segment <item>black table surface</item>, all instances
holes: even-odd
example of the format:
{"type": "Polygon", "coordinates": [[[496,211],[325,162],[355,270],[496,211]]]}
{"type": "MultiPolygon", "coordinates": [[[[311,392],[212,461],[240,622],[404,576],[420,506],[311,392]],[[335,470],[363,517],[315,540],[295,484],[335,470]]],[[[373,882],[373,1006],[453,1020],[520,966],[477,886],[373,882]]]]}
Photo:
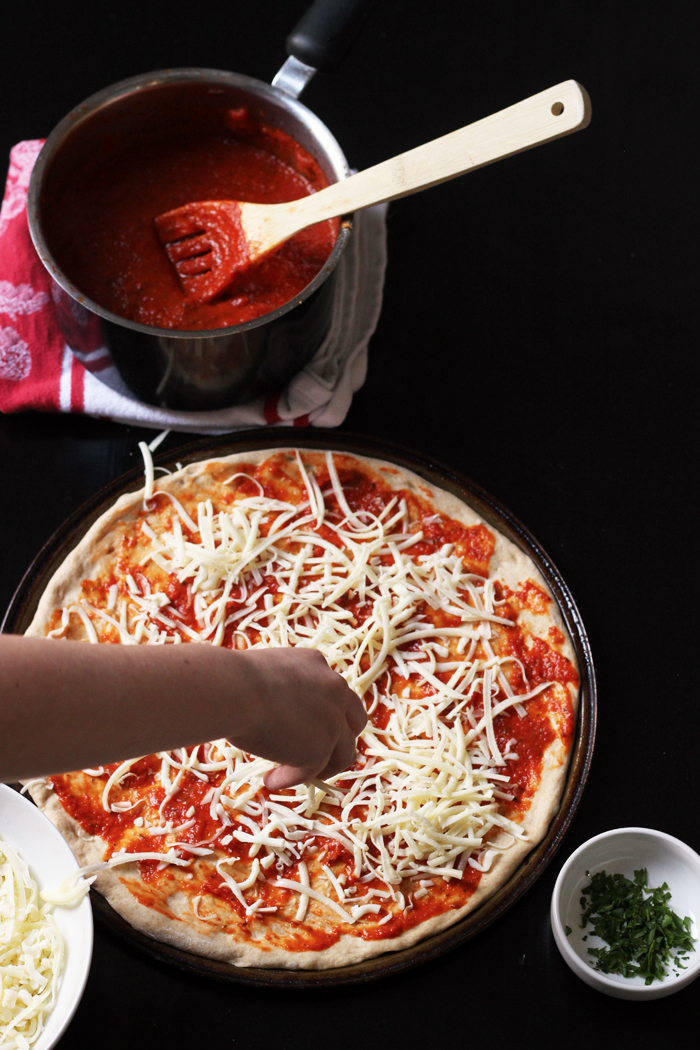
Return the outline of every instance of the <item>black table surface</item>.
{"type": "MultiPolygon", "coordinates": [[[[389,206],[389,260],[382,316],[370,346],[368,375],[346,418],[346,430],[412,447],[454,467],[495,495],[527,525],[555,561],[573,591],[591,639],[599,684],[599,728],[592,769],[580,810],[559,853],[536,884],[494,926],[440,960],[385,982],[323,993],[258,991],[196,978],[150,959],[98,925],[93,963],[84,997],[60,1047],[138,1047],[158,1041],[211,1047],[408,1046],[454,1040],[538,1046],[549,1029],[567,1046],[689,1044],[699,985],[644,1005],[607,998],[578,981],[560,958],[549,927],[549,900],[560,864],[585,839],[608,829],[634,825],[664,830],[700,851],[697,662],[698,513],[691,510],[698,477],[696,252],[690,252],[697,193],[692,150],[696,46],[677,7],[597,0],[486,5],[380,0],[351,54],[335,74],[314,79],[303,99],[332,128],[352,165],[362,168],[470,122],[572,76],[585,85],[593,100],[593,121],[585,131],[389,206]]],[[[202,4],[176,9],[164,0],[14,5],[4,19],[2,155],[19,139],[43,137],[79,101],[111,82],[152,69],[186,65],[235,70],[269,81],[284,59],[284,37],[306,7],[304,0],[202,4]]],[[[32,413],[0,417],[1,552],[0,601],[3,610],[40,546],[87,497],[139,461],[136,443],[154,432],[86,418],[32,413]]],[[[162,448],[174,450],[194,437],[172,433],[162,448]]]]}

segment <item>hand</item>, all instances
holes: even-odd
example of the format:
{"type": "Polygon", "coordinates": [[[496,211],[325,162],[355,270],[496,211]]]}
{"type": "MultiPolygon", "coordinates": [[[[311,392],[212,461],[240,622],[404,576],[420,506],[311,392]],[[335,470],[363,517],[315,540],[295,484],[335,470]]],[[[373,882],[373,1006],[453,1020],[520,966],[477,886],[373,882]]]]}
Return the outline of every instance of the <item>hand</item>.
{"type": "Polygon", "coordinates": [[[231,739],[238,747],[257,755],[281,763],[265,777],[265,786],[270,790],[280,790],[308,780],[312,777],[331,777],[351,765],[356,755],[355,739],[367,723],[367,716],[363,704],[338,673],[332,670],[318,651],[304,648],[251,649],[240,655],[245,657],[246,669],[254,675],[256,709],[231,739]]]}

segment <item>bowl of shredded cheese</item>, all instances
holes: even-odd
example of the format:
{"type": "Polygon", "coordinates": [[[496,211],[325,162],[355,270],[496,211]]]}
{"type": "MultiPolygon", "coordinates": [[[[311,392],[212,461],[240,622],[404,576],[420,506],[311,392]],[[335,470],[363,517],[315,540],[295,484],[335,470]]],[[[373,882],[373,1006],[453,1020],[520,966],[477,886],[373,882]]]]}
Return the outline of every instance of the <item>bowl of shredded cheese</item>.
{"type": "Polygon", "coordinates": [[[677,992],[700,976],[700,856],[685,843],[665,833],[649,829],[632,827],[608,831],[587,841],[574,852],[562,868],[555,885],[551,905],[551,922],[555,941],[566,963],[585,983],[613,997],[628,999],[655,999],[677,992]]]}
{"type": "Polygon", "coordinates": [[[54,826],[32,803],[8,786],[0,784],[0,1047],[7,1050],[48,1050],[56,1044],[70,1022],[83,994],[91,961],[93,938],[92,910],[87,893],[88,883],[78,876],[78,865],[70,849],[54,826]]]}

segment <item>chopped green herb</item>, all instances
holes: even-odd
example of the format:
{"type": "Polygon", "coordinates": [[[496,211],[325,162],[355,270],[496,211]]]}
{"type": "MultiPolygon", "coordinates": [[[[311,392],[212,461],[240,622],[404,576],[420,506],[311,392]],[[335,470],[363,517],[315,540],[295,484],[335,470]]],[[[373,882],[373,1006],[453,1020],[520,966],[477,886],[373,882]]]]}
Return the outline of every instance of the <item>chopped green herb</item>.
{"type": "Polygon", "coordinates": [[[694,940],[690,933],[691,917],[681,918],[667,905],[671,895],[666,883],[656,888],[649,888],[646,868],[634,872],[634,882],[619,874],[608,875],[605,871],[594,873],[589,885],[583,888],[581,899],[582,914],[580,928],[584,929],[590,923],[593,928],[591,932],[605,941],[608,947],[587,949],[595,958],[595,969],[604,973],[616,973],[626,977],[642,976],[648,986],[654,979],[663,980],[667,974],[666,963],[681,967],[687,952],[693,950],[694,940]]]}
{"type": "Polygon", "coordinates": [[[572,933],[572,929],[569,925],[565,925],[565,933],[567,937],[572,933]]]}

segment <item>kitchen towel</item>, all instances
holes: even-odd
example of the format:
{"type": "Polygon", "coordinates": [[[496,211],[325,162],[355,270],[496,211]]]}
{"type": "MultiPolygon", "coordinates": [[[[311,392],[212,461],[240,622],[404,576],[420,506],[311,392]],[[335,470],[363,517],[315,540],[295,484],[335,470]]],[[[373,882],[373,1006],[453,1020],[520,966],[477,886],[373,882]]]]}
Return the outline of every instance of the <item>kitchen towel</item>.
{"type": "MultiPolygon", "coordinates": [[[[106,347],[98,345],[78,358],[61,335],[55,312],[68,298],[53,281],[38,258],[28,230],[26,205],[30,174],[44,141],[22,141],[12,149],[5,193],[0,214],[0,410],[7,413],[28,410],[80,413],[141,426],[211,435],[264,425],[337,427],[345,418],[354,393],[362,386],[366,375],[368,344],[379,320],[386,262],[386,204],[356,213],[352,234],[338,266],[332,322],[328,336],[309,363],[282,390],[244,405],[212,411],[188,412],[160,408],[137,401],[122,383],[106,347]]],[[[75,323],[85,323],[85,313],[76,311],[75,323]]]]}

